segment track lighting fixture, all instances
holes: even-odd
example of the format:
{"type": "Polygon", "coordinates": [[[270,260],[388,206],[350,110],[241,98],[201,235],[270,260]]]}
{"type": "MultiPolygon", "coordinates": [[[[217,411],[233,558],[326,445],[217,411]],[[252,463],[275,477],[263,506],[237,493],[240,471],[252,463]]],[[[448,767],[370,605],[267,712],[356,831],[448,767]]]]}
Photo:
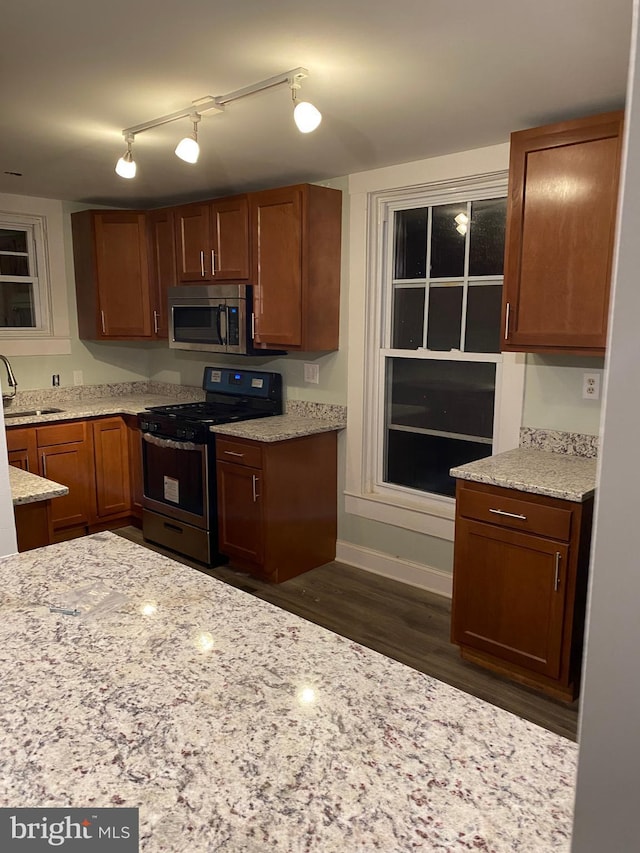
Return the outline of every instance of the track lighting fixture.
{"type": "Polygon", "coordinates": [[[193,131],[191,135],[183,138],[178,144],[175,150],[175,154],[181,159],[188,163],[194,164],[197,162],[200,152],[200,147],[197,140],[197,128],[198,122],[202,119],[198,113],[194,113],[189,117],[193,124],[193,131]]]}
{"type": "Polygon", "coordinates": [[[193,133],[181,140],[175,150],[177,156],[189,163],[197,163],[200,149],[197,139],[198,132],[197,126],[204,114],[215,114],[224,111],[226,104],[252,94],[286,83],[291,90],[294,106],[294,119],[299,130],[304,133],[309,133],[317,128],[322,118],[321,114],[310,102],[297,102],[297,91],[301,86],[301,80],[308,76],[308,71],[304,68],[297,68],[221,96],[207,96],[193,102],[186,108],[139,125],[125,128],[122,132],[127,144],[127,152],[118,160],[115,170],[119,176],[130,179],[136,176],[136,165],[130,150],[136,134],[187,117],[193,122],[193,133]]]}
{"type": "Polygon", "coordinates": [[[297,90],[301,88],[300,80],[307,75],[299,73],[291,76],[288,82],[291,90],[292,98],[294,105],[294,120],[300,132],[307,133],[314,131],[319,125],[322,119],[322,116],[315,106],[309,102],[297,100],[297,90]]]}
{"type": "Polygon", "coordinates": [[[116,173],[121,177],[128,179],[134,178],[136,174],[136,163],[133,159],[131,147],[134,140],[134,134],[125,132],[124,134],[127,145],[127,150],[123,156],[118,160],[115,169],[116,173]]]}

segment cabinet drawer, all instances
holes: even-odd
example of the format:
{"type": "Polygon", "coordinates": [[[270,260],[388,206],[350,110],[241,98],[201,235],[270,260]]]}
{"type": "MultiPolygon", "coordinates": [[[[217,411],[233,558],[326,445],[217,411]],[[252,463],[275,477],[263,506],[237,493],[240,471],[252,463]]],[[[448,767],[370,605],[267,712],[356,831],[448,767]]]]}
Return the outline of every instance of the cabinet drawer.
{"type": "Polygon", "coordinates": [[[572,509],[565,509],[501,495],[498,490],[494,493],[475,491],[463,488],[458,491],[457,502],[458,513],[464,517],[566,541],[570,539],[572,514],[572,509]]]}
{"type": "Polygon", "coordinates": [[[86,432],[84,422],[67,422],[48,426],[39,427],[36,429],[37,443],[38,447],[84,441],[86,432]]]}
{"type": "Polygon", "coordinates": [[[262,468],[262,451],[260,446],[253,443],[249,443],[237,440],[216,438],[216,459],[232,462],[256,468],[262,468]]]}

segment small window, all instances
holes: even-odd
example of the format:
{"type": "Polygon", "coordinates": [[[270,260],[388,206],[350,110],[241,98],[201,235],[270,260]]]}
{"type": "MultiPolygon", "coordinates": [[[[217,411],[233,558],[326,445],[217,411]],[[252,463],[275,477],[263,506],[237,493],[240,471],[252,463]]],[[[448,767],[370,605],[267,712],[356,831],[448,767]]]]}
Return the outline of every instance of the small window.
{"type": "Polygon", "coordinates": [[[23,336],[33,333],[40,334],[49,332],[49,314],[47,309],[44,243],[44,229],[40,217],[13,216],[9,214],[0,214],[0,335],[4,337],[23,336]]]}

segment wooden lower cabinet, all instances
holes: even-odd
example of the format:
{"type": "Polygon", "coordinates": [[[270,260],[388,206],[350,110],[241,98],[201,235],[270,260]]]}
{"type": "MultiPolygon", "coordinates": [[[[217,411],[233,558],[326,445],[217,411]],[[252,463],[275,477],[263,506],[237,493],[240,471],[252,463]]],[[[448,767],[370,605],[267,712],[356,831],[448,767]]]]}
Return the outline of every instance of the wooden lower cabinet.
{"type": "Polygon", "coordinates": [[[593,500],[577,503],[466,481],[457,481],[457,496],[452,615],[452,641],[460,646],[462,657],[561,699],[572,701],[578,693],[582,649],[593,500]]]}
{"type": "Polygon", "coordinates": [[[132,520],[132,491],[130,441],[128,426],[122,417],[116,416],[88,421],[67,421],[36,427],[7,429],[7,440],[9,463],[69,487],[69,494],[50,500],[51,541],[61,541],[101,530],[126,525],[132,520]]]}
{"type": "Polygon", "coordinates": [[[278,442],[266,443],[220,436],[216,441],[219,550],[229,558],[232,564],[266,580],[278,583],[333,560],[335,556],[337,525],[337,439],[335,431],[278,442]]]}
{"type": "Polygon", "coordinates": [[[22,552],[51,544],[53,537],[51,510],[51,500],[45,500],[36,502],[18,505],[14,506],[18,552],[22,552]]]}

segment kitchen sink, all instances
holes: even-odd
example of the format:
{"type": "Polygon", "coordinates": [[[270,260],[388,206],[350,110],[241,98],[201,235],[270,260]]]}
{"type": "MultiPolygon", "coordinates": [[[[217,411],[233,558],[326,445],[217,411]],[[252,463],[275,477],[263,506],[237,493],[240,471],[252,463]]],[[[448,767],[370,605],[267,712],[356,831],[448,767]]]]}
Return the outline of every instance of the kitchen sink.
{"type": "Polygon", "coordinates": [[[62,409],[49,407],[50,408],[42,408],[30,410],[11,412],[4,411],[4,416],[5,420],[11,418],[35,416],[57,413],[62,412],[62,409]]]}

